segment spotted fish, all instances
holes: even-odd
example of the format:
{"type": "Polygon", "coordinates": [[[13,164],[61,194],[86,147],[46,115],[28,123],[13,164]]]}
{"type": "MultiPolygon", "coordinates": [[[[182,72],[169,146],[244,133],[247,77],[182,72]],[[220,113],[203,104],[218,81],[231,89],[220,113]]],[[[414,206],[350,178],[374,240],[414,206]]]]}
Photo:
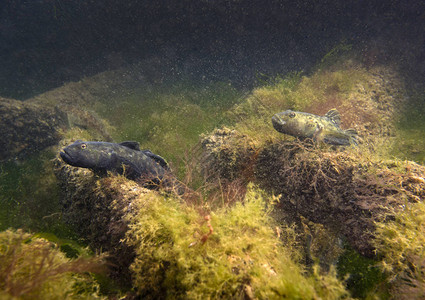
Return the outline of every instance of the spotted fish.
{"type": "Polygon", "coordinates": [[[162,182],[165,177],[170,178],[170,172],[166,161],[161,157],[148,150],[140,150],[139,142],[131,142],[115,143],[92,141],[86,141],[78,140],[63,149],[60,153],[61,158],[68,164],[73,166],[92,169],[97,174],[102,175],[106,175],[108,171],[117,174],[121,174],[130,179],[135,180],[141,180],[153,182],[162,182]]]}
{"type": "Polygon", "coordinates": [[[358,145],[358,136],[356,130],[352,129],[343,130],[339,127],[341,122],[339,113],[336,109],[332,109],[323,116],[320,116],[308,113],[289,110],[275,114],[272,118],[273,127],[279,132],[303,139],[311,139],[315,141],[322,141],[329,144],[338,145],[358,145]]]}

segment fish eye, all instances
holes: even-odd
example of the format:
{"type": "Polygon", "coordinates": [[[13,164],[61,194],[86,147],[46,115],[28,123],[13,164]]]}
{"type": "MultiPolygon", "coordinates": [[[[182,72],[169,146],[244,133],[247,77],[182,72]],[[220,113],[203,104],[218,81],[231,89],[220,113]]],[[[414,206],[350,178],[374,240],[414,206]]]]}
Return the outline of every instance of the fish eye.
{"type": "Polygon", "coordinates": [[[86,149],[87,147],[87,145],[83,143],[82,145],[81,143],[81,149],[86,149]]]}
{"type": "Polygon", "coordinates": [[[293,112],[289,113],[289,117],[292,118],[296,117],[295,116],[295,114],[296,113],[293,112]]]}

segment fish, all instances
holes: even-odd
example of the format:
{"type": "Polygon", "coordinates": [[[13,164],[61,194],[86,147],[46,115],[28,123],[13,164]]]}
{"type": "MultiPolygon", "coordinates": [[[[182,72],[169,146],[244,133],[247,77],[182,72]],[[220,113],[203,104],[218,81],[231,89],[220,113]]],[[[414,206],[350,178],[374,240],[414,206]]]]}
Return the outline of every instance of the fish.
{"type": "Polygon", "coordinates": [[[116,143],[96,141],[86,141],[78,140],[73,143],[63,148],[59,154],[63,161],[71,166],[91,169],[96,175],[103,176],[110,172],[123,175],[128,179],[146,182],[148,186],[169,183],[170,177],[174,183],[174,180],[169,167],[165,159],[149,150],[140,150],[139,142],[127,141],[120,143],[116,143]]]}
{"type": "Polygon", "coordinates": [[[341,120],[339,112],[335,109],[331,109],[323,116],[316,115],[304,112],[288,110],[275,114],[272,118],[272,124],[275,130],[281,133],[287,134],[302,139],[311,139],[314,141],[322,141],[325,143],[335,145],[351,145],[358,146],[358,134],[356,130],[351,128],[344,130],[340,128],[341,120]]]}

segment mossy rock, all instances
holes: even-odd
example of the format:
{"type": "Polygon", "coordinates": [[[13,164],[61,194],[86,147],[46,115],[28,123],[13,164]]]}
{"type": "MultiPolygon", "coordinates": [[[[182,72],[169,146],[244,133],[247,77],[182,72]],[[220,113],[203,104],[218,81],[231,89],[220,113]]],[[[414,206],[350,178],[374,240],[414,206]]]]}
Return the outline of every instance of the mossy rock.
{"type": "Polygon", "coordinates": [[[247,135],[242,135],[235,130],[224,127],[223,128],[214,130],[212,134],[208,135],[203,135],[201,139],[201,144],[204,150],[202,169],[207,179],[209,177],[214,178],[218,177],[232,181],[238,178],[245,178],[248,180],[253,174],[253,169],[252,158],[255,154],[256,149],[251,139],[247,135]]]}
{"type": "Polygon", "coordinates": [[[120,176],[96,177],[91,171],[66,165],[58,158],[56,162],[56,173],[63,191],[63,204],[65,217],[74,224],[84,238],[95,248],[109,251],[114,277],[119,277],[127,287],[132,286],[139,295],[149,299],[168,298],[188,299],[211,298],[278,298],[282,297],[320,299],[318,298],[336,299],[347,294],[341,281],[337,280],[334,272],[322,273],[317,270],[307,275],[297,260],[300,256],[295,249],[289,246],[293,243],[289,238],[287,247],[283,244],[275,230],[275,224],[267,209],[268,196],[253,186],[249,186],[243,201],[234,203],[231,207],[224,207],[211,210],[207,207],[186,203],[185,199],[169,193],[144,189],[135,182],[120,176]]]}
{"type": "Polygon", "coordinates": [[[124,237],[127,230],[127,224],[123,219],[124,214],[121,209],[130,205],[133,198],[149,191],[140,186],[136,182],[128,180],[121,176],[107,177],[102,178],[98,177],[90,170],[82,168],[73,167],[65,163],[58,155],[54,161],[55,167],[55,174],[58,179],[62,192],[61,200],[63,220],[70,225],[80,236],[87,243],[94,249],[105,251],[109,253],[108,259],[111,263],[111,276],[128,289],[131,281],[128,268],[134,257],[134,252],[128,245],[120,242],[124,237]]]}
{"type": "Polygon", "coordinates": [[[66,115],[54,108],[43,105],[38,105],[11,99],[0,98],[0,131],[2,134],[2,138],[0,142],[0,161],[20,157],[24,157],[31,153],[38,152],[57,143],[60,138],[60,130],[67,127],[66,115]]]}
{"type": "MultiPolygon", "coordinates": [[[[223,139],[220,131],[213,132],[213,136],[204,140],[211,141],[220,140],[213,149],[211,143],[205,149],[207,157],[213,157],[218,174],[229,174],[229,170],[240,170],[245,168],[243,162],[249,162],[253,171],[245,180],[253,180],[266,190],[280,195],[281,199],[278,206],[289,221],[294,221],[300,215],[316,223],[320,223],[343,234],[354,248],[364,255],[373,256],[373,247],[370,243],[373,237],[374,221],[391,207],[400,207],[407,202],[423,201],[425,197],[425,167],[412,162],[403,162],[392,160],[381,160],[367,156],[367,152],[359,149],[336,149],[326,146],[320,147],[299,142],[285,142],[271,143],[255,150],[237,146],[250,144],[250,138],[230,130],[234,139],[223,139]],[[234,158],[229,160],[229,155],[234,158]]],[[[236,177],[247,174],[239,171],[236,177]]]]}
{"type": "MultiPolygon", "coordinates": [[[[389,214],[375,223],[377,228],[374,243],[378,253],[382,256],[382,260],[379,265],[388,276],[392,286],[391,292],[395,299],[423,299],[425,296],[425,250],[424,246],[425,240],[425,202],[421,201],[414,203],[409,203],[397,209],[392,209],[389,214]]],[[[417,181],[422,180],[416,177],[411,179],[417,181]]]]}

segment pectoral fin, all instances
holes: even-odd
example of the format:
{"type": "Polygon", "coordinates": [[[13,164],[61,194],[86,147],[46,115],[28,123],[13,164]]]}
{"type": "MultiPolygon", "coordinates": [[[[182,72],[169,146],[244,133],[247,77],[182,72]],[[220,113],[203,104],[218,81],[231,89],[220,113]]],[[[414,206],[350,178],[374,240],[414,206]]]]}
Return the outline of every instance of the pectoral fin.
{"type": "Polygon", "coordinates": [[[352,128],[345,130],[344,132],[349,135],[356,135],[358,134],[356,130],[352,128]]]}
{"type": "Polygon", "coordinates": [[[127,147],[134,150],[140,151],[140,144],[138,142],[132,141],[125,141],[119,144],[119,145],[127,147]]]}
{"type": "Polygon", "coordinates": [[[169,170],[169,168],[168,164],[165,159],[160,156],[153,153],[149,150],[142,150],[143,153],[149,157],[154,160],[162,167],[167,170],[169,170]]]}
{"type": "Polygon", "coordinates": [[[326,113],[324,117],[328,118],[332,123],[338,127],[340,127],[341,121],[340,113],[339,113],[337,109],[331,109],[326,113]]]}
{"type": "Polygon", "coordinates": [[[330,136],[325,136],[323,140],[326,143],[336,145],[351,145],[350,140],[348,136],[344,137],[340,137],[332,136],[328,135],[330,136]]]}

